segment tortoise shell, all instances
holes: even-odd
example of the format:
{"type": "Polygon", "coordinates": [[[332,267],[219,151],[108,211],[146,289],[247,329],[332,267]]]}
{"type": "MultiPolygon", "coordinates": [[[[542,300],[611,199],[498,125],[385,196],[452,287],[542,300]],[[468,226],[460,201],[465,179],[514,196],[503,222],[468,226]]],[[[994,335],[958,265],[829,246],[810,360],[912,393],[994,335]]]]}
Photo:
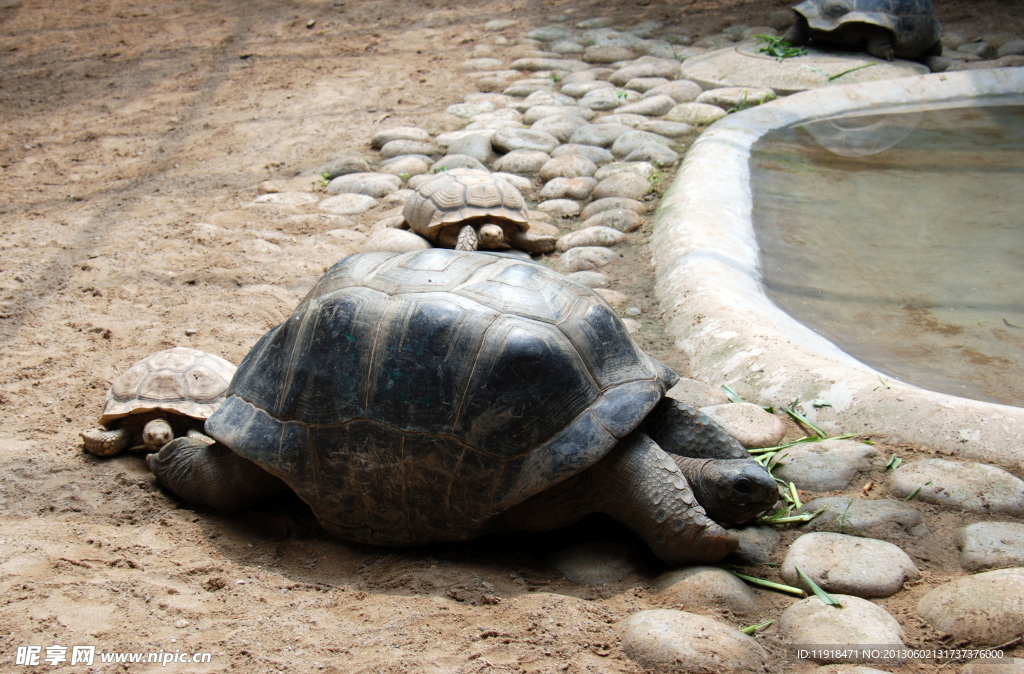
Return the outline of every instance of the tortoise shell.
{"type": "Polygon", "coordinates": [[[525,201],[517,189],[505,180],[482,171],[467,169],[453,169],[440,173],[422,185],[407,202],[403,212],[406,221],[413,231],[433,242],[437,242],[443,229],[482,219],[499,224],[511,225],[525,231],[529,225],[525,201]]]}
{"type": "Polygon", "coordinates": [[[205,424],[207,433],[285,482],[309,504],[327,531],[349,540],[390,545],[413,545],[439,540],[463,540],[480,534],[490,518],[594,464],[643,420],[678,376],[639,349],[612,308],[594,292],[543,266],[503,255],[436,249],[406,253],[367,253],[344,258],[320,279],[289,319],[265,335],[241,363],[224,404],[205,424]]]}
{"type": "Polygon", "coordinates": [[[881,27],[892,33],[894,50],[897,56],[913,58],[925,52],[940,39],[941,24],[935,19],[932,0],[806,0],[793,8],[799,15],[805,18],[810,29],[822,33],[841,33],[843,29],[858,24],[881,27]]]}
{"type": "Polygon", "coordinates": [[[106,396],[104,409],[98,423],[103,426],[130,415],[162,410],[200,419],[208,418],[223,401],[230,381],[235,371],[235,366],[221,357],[188,347],[175,347],[157,353],[141,360],[115,379],[106,396]]]}

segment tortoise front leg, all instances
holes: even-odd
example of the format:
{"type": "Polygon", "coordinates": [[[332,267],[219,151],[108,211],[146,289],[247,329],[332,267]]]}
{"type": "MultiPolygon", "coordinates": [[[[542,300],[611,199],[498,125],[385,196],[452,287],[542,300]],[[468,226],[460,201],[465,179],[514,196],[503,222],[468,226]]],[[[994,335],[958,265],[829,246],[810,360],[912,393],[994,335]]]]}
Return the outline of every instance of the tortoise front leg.
{"type": "Polygon", "coordinates": [[[95,428],[80,432],[85,449],[94,456],[105,457],[116,455],[128,447],[133,439],[130,431],[124,428],[118,428],[110,430],[95,428]]]}
{"type": "Polygon", "coordinates": [[[455,249],[466,251],[476,251],[479,244],[476,229],[470,225],[464,225],[459,231],[455,249]]]}
{"type": "Polygon", "coordinates": [[[890,61],[894,60],[895,56],[892,36],[888,31],[882,30],[877,34],[870,36],[867,41],[865,49],[872,56],[890,61]]]}

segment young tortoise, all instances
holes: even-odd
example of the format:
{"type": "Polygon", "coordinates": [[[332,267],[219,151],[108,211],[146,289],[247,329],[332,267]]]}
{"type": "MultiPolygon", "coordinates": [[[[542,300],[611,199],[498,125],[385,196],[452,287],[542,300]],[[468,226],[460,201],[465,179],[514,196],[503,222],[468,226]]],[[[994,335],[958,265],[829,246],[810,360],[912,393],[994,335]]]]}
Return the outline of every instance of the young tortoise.
{"type": "Polygon", "coordinates": [[[422,185],[408,201],[403,212],[407,224],[414,232],[443,247],[472,251],[480,249],[495,250],[511,247],[520,249],[532,254],[554,251],[556,241],[554,237],[530,233],[525,201],[519,191],[508,182],[483,171],[468,169],[452,169],[440,173],[422,185]]]}
{"type": "Polygon", "coordinates": [[[431,249],[409,253],[366,253],[341,260],[320,279],[288,320],[265,335],[240,364],[223,405],[205,424],[213,445],[186,438],[176,440],[146,459],[159,482],[185,500],[224,508],[241,507],[287,486],[308,503],[325,529],[347,541],[402,546],[468,539],[494,530],[555,530],[595,512],[605,512],[635,530],[660,558],[671,563],[719,560],[736,547],[738,541],[721,526],[747,522],[773,505],[779,496],[774,479],[731,436],[692,409],[664,395],[679,377],[638,347],[613,309],[596,293],[543,266],[501,255],[431,249]]]}
{"type": "Polygon", "coordinates": [[[186,435],[205,438],[201,432],[204,420],[214,412],[223,400],[236,366],[220,357],[187,347],[176,347],[152,355],[138,362],[117,378],[107,393],[103,413],[97,422],[101,427],[80,432],[86,450],[97,456],[112,456],[126,449],[156,451],[176,437],[186,435]]]}
{"type": "Polygon", "coordinates": [[[863,49],[873,56],[891,61],[895,58],[918,59],[924,56],[941,54],[941,25],[935,18],[931,0],[806,0],[793,8],[798,20],[782,38],[795,45],[805,44],[812,39],[849,45],[863,49]]]}

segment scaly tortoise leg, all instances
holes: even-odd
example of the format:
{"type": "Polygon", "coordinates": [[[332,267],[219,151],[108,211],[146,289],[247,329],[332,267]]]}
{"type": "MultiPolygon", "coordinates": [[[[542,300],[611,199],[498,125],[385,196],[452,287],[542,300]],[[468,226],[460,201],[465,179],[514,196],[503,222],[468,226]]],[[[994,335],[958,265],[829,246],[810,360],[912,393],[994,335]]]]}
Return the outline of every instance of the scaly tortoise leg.
{"type": "Polygon", "coordinates": [[[105,457],[116,455],[128,447],[132,439],[131,432],[123,428],[108,430],[99,427],[80,432],[86,451],[96,456],[105,457]]]}

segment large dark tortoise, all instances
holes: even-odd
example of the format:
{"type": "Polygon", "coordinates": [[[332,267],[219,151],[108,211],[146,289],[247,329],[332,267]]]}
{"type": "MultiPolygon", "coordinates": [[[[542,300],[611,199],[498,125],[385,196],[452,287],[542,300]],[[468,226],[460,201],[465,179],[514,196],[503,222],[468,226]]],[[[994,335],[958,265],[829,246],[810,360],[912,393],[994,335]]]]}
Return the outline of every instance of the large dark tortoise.
{"type": "Polygon", "coordinates": [[[941,54],[941,25],[935,18],[931,0],[806,0],[793,8],[798,20],[783,37],[792,44],[802,45],[813,39],[850,45],[864,50],[875,57],[890,60],[895,58],[918,59],[924,56],[941,54]]]}
{"type": "Polygon", "coordinates": [[[775,480],[734,439],[695,410],[663,395],[679,377],[638,348],[613,310],[595,293],[540,265],[494,254],[431,249],[409,253],[368,253],[344,258],[321,278],[288,320],[265,335],[240,364],[223,405],[205,424],[214,445],[187,438],[176,440],[147,458],[160,483],[186,500],[218,507],[240,507],[287,486],[308,503],[326,530],[351,541],[401,546],[468,539],[490,531],[555,529],[595,512],[607,513],[636,531],[660,558],[670,563],[719,560],[736,547],[738,541],[721,527],[747,521],[776,503],[775,480]]]}

